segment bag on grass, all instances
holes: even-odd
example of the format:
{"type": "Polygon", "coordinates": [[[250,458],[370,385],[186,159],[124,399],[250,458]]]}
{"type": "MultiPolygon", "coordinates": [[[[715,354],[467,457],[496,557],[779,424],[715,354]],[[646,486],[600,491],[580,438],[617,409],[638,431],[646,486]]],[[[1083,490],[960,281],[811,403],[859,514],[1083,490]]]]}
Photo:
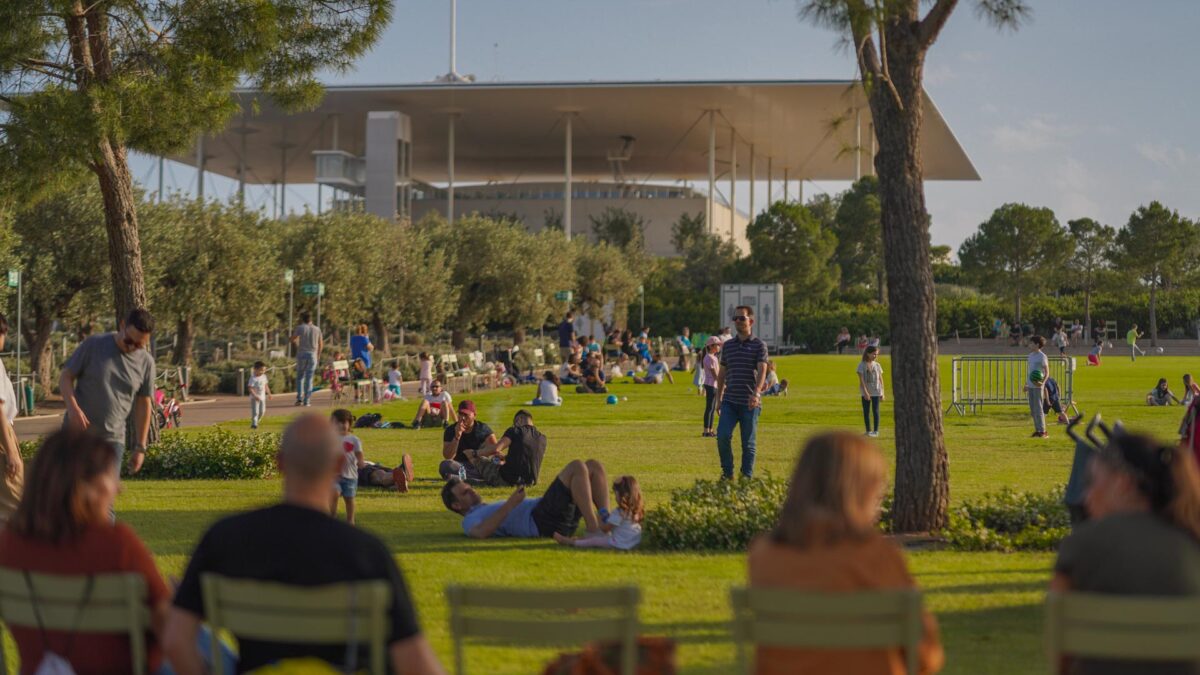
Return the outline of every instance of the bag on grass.
{"type": "Polygon", "coordinates": [[[377,428],[381,426],[382,416],[380,413],[366,413],[359,417],[358,417],[355,423],[355,428],[377,428]]]}

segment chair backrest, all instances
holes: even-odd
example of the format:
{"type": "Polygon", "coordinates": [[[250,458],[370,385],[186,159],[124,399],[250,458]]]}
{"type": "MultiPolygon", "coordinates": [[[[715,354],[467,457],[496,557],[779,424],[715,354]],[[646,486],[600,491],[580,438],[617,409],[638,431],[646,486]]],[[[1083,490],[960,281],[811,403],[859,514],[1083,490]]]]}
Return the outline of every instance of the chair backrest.
{"type": "Polygon", "coordinates": [[[473,638],[502,642],[507,645],[544,646],[577,644],[598,640],[621,642],[621,675],[632,675],[636,672],[639,592],[636,586],[583,589],[548,590],[540,589],[504,589],[450,585],[446,590],[450,613],[450,628],[454,645],[456,673],[463,675],[465,671],[463,645],[464,639],[473,638]]]}
{"type": "Polygon", "coordinates": [[[818,649],[866,649],[903,648],[905,655],[907,672],[911,675],[918,673],[918,647],[922,636],[921,595],[917,589],[844,593],[811,592],[776,588],[735,588],[730,591],[733,614],[733,631],[740,672],[751,673],[751,661],[746,654],[748,645],[818,649]]]}
{"type": "MultiPolygon", "coordinates": [[[[92,586],[87,604],[81,607],[88,583],[88,577],[29,573],[29,580],[33,589],[38,613],[46,630],[101,634],[123,634],[129,637],[132,663],[136,674],[141,675],[146,671],[146,635],[150,625],[146,583],[142,576],[135,574],[98,574],[92,576],[92,586]]],[[[33,601],[23,571],[0,567],[0,618],[9,626],[37,628],[38,623],[33,601]]],[[[0,669],[7,674],[6,659],[0,658],[0,669]]]]}
{"type": "Polygon", "coordinates": [[[346,360],[338,360],[332,362],[332,368],[336,371],[349,371],[349,362],[346,360]]]}
{"type": "Polygon", "coordinates": [[[1058,663],[1062,655],[1091,658],[1186,661],[1200,662],[1200,597],[1121,596],[1109,594],[1074,592],[1063,593],[1051,592],[1047,595],[1046,640],[1051,663],[1058,663]]]}
{"type": "MultiPolygon", "coordinates": [[[[235,579],[206,572],[201,578],[206,618],[213,631],[227,630],[240,639],[247,639],[302,644],[342,645],[357,642],[370,648],[369,673],[381,675],[386,672],[388,619],[392,595],[387,581],[375,580],[307,587],[293,586],[271,582],[235,579]]],[[[222,675],[219,641],[213,640],[214,675],[222,675]]]]}
{"type": "Polygon", "coordinates": [[[484,364],[484,354],[480,351],[474,351],[469,356],[473,369],[479,370],[483,368],[484,364]]]}
{"type": "Polygon", "coordinates": [[[545,365],[545,360],[544,349],[538,348],[533,350],[534,359],[536,366],[541,366],[545,365]]]}

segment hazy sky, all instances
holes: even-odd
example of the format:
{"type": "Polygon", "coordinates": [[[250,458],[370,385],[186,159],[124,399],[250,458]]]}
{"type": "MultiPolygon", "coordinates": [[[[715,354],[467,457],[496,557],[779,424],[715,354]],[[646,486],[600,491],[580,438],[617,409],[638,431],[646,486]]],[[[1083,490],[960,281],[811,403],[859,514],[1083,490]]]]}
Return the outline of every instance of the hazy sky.
{"type": "MultiPolygon", "coordinates": [[[[1200,89],[1193,35],[1200,22],[1200,0],[1032,0],[1033,20],[1016,32],[998,32],[975,16],[973,0],[964,0],[932,49],[926,70],[926,87],[982,176],[982,182],[931,182],[926,185],[935,243],[959,244],[1000,203],[1019,201],[1051,207],[1062,222],[1085,215],[1119,226],[1138,205],[1156,199],[1192,218],[1200,215],[1200,143],[1196,129],[1200,89]]],[[[484,81],[711,79],[850,79],[856,74],[851,55],[836,48],[836,34],[800,22],[794,0],[459,0],[458,70],[484,81]]],[[[352,73],[328,76],[329,84],[425,82],[448,70],[448,0],[395,0],[394,20],[383,39],[352,73]]],[[[167,180],[185,189],[195,172],[177,165],[167,180]]],[[[845,189],[844,182],[805,185],[805,194],[845,189]]],[[[300,188],[287,199],[290,208],[310,195],[300,188]]],[[[145,180],[152,164],[140,159],[134,169],[145,180]]]]}

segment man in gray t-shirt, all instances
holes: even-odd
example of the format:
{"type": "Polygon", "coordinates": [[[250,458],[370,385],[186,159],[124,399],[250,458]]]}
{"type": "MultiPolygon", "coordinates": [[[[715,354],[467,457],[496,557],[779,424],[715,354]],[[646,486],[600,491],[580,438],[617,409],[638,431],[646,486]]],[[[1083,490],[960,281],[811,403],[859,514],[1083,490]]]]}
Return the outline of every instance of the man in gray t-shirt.
{"type": "Polygon", "coordinates": [[[308,406],[312,391],[313,377],[323,344],[322,334],[320,328],[312,323],[311,316],[308,312],[301,312],[300,317],[301,323],[295,327],[289,341],[296,346],[296,383],[297,396],[295,405],[301,405],[308,406]]]}
{"type": "Polygon", "coordinates": [[[90,428],[117,447],[119,463],[123,457],[126,443],[126,429],[130,414],[134,417],[133,445],[130,466],[132,473],[139,471],[143,462],[152,411],[151,397],[154,389],[155,369],[154,359],[147,348],[155,324],[152,316],[145,309],[134,309],[120,324],[117,332],[91,336],[82,342],[64,365],[60,379],[60,387],[66,408],[65,425],[83,429],[90,428]]]}

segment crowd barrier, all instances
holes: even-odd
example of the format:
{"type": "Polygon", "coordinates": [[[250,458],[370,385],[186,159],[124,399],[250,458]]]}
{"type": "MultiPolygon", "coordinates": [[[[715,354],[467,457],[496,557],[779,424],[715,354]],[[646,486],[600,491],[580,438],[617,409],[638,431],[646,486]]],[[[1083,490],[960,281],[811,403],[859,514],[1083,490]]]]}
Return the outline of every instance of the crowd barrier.
{"type": "MultiPolygon", "coordinates": [[[[963,356],[952,359],[952,397],[947,412],[952,409],[962,416],[968,409],[974,414],[985,405],[1027,405],[1028,398],[1025,389],[1028,378],[1027,356],[963,356]]],[[[1073,401],[1073,378],[1076,367],[1074,357],[1048,356],[1049,376],[1057,382],[1064,407],[1073,401]]]]}

